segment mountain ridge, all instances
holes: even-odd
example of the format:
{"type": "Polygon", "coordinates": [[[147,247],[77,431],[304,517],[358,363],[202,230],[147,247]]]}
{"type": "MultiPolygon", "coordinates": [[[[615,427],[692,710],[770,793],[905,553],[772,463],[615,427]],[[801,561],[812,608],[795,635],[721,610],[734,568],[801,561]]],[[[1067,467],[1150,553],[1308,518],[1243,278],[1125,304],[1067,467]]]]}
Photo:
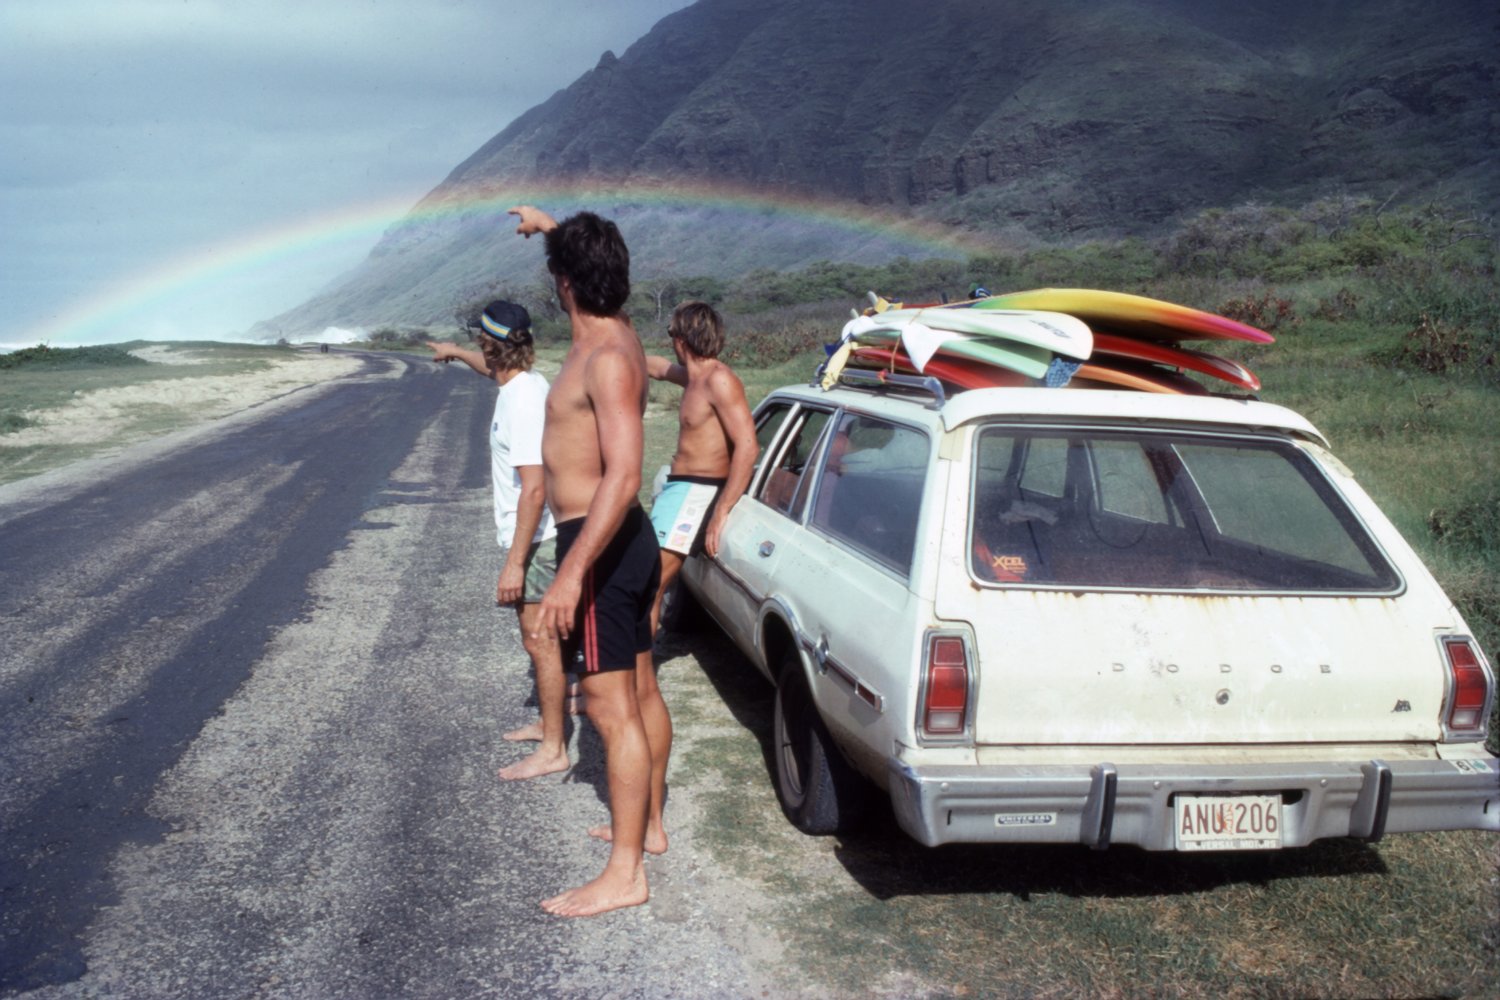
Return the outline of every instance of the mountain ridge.
{"type": "MultiPolygon", "coordinates": [[[[821,258],[931,252],[894,234],[889,245],[852,246],[843,231],[793,240],[763,226],[764,250],[756,256],[686,203],[678,216],[634,205],[629,191],[727,183],[775,198],[811,197],[934,222],[987,239],[1074,241],[1094,236],[1150,234],[1196,211],[1257,200],[1289,205],[1337,191],[1404,200],[1439,197],[1471,202],[1485,212],[1500,206],[1497,162],[1500,12],[1470,0],[1432,6],[1410,0],[1373,0],[1358,7],[1274,0],[1238,5],[1185,0],[1057,0],[1041,6],[1017,0],[935,0],[918,9],[906,0],[702,0],[665,18],[619,56],[606,51],[588,73],[511,122],[462,162],[414,209],[413,219],[471,201],[594,186],[601,194],[592,205],[618,218],[644,271],[687,268],[721,275],[753,258],[765,266],[797,267],[821,258]]],[[[512,238],[501,207],[436,224],[393,226],[365,262],[310,301],[271,322],[285,329],[446,319],[464,288],[499,279],[524,283],[537,272],[537,249],[512,238]]]]}

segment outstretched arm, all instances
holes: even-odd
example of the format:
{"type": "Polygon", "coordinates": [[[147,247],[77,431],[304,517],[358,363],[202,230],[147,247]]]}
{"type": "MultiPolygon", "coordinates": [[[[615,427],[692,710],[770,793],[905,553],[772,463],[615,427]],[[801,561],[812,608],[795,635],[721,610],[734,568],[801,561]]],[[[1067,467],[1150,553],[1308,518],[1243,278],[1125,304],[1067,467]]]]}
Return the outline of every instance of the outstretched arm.
{"type": "Polygon", "coordinates": [[[709,384],[711,405],[724,430],[731,449],[729,473],[707,530],[704,547],[710,556],[716,556],[719,550],[721,533],[729,512],[748,487],[759,450],[754,423],[742,382],[725,366],[715,373],[709,384]]]}
{"type": "Polygon", "coordinates": [[[487,378],[493,378],[493,374],[485,361],[482,351],[463,349],[454,344],[439,342],[428,342],[425,346],[434,351],[433,361],[445,364],[453,360],[460,360],[477,373],[487,378]]]}
{"type": "Polygon", "coordinates": [[[669,381],[684,387],[687,385],[688,378],[686,368],[663,356],[647,355],[646,360],[647,373],[652,380],[669,381]]]}
{"type": "Polygon", "coordinates": [[[536,233],[545,233],[557,227],[557,222],[545,211],[530,205],[523,205],[510,208],[506,214],[518,216],[519,224],[515,232],[527,238],[536,233]]]}

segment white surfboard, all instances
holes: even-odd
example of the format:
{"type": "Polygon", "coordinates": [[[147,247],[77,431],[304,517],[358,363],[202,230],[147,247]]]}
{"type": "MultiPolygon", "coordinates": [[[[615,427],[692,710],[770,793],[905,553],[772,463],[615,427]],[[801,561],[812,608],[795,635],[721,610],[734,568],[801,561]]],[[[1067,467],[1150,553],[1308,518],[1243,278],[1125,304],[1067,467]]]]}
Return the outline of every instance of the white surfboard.
{"type": "Polygon", "coordinates": [[[1086,361],[1092,353],[1093,337],[1090,328],[1081,320],[1066,314],[1042,311],[929,307],[929,308],[890,310],[867,318],[883,329],[900,330],[909,325],[919,329],[924,327],[940,335],[948,333],[1003,340],[1039,348],[1069,358],[1086,361]]]}

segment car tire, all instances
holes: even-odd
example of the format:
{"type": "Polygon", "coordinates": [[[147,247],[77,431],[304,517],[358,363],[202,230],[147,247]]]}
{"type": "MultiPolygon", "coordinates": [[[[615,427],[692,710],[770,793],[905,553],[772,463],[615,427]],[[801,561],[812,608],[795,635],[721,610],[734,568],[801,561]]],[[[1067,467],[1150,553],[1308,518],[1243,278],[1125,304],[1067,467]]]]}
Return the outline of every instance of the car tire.
{"type": "Polygon", "coordinates": [[[703,613],[696,600],[679,575],[671,584],[663,595],[659,625],[664,631],[684,633],[694,631],[701,621],[703,613]]]}
{"type": "Polygon", "coordinates": [[[863,782],[839,753],[810,696],[798,657],[789,653],[782,663],[776,692],[773,723],[773,749],[775,761],[775,782],[778,799],[787,818],[803,833],[820,837],[847,829],[859,810],[863,782]]]}

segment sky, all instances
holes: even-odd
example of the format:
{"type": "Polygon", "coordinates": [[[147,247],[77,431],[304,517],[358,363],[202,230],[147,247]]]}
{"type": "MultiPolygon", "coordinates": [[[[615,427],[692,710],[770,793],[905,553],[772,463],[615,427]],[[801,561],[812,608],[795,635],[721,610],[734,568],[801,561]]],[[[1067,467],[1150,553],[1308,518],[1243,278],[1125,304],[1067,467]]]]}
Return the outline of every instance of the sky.
{"type": "Polygon", "coordinates": [[[607,49],[620,54],[662,18],[690,0],[0,0],[0,350],[43,343],[58,347],[141,339],[234,339],[256,322],[293,307],[364,258],[380,229],[334,225],[332,219],[398,217],[511,120],[590,70],[607,49]],[[345,239],[316,240],[311,233],[347,231],[345,239]]]}

